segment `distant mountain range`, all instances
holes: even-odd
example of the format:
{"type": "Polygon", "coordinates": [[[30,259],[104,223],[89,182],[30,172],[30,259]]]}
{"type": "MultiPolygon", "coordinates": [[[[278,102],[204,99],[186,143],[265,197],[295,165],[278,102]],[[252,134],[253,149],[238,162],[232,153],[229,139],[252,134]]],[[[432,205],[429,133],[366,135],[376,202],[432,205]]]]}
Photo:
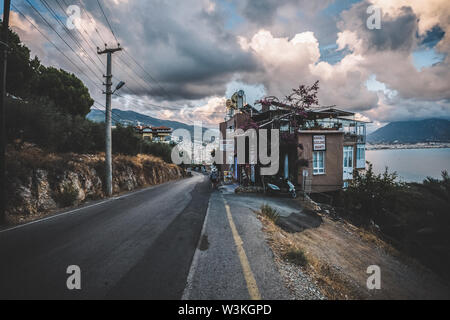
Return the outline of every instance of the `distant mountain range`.
{"type": "Polygon", "coordinates": [[[368,142],[373,144],[380,143],[409,143],[432,142],[450,142],[450,121],[443,119],[426,119],[428,120],[414,121],[393,122],[379,129],[371,134],[367,138],[368,142]]]}
{"type": "MultiPolygon", "coordinates": [[[[184,123],[176,121],[164,120],[152,117],[132,111],[125,111],[117,109],[113,109],[112,120],[113,125],[116,125],[118,122],[123,125],[136,125],[139,123],[143,125],[158,127],[163,126],[169,127],[175,130],[178,129],[185,129],[189,131],[193,138],[194,132],[194,125],[188,125],[184,123]]],[[[95,122],[105,122],[105,113],[99,110],[93,109],[87,116],[88,119],[95,122]]]]}

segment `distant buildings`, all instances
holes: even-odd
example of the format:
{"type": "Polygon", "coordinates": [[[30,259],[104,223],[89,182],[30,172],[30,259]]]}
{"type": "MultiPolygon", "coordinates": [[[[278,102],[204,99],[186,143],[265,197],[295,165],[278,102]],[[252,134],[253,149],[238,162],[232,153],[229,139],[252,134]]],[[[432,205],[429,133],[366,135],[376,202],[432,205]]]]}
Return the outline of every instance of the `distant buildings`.
{"type": "MultiPolygon", "coordinates": [[[[347,186],[353,178],[354,170],[365,170],[366,123],[355,119],[354,113],[334,108],[317,108],[313,110],[307,110],[301,115],[293,115],[292,110],[281,105],[266,105],[259,111],[248,105],[239,105],[240,100],[235,108],[228,107],[229,112],[224,122],[219,125],[222,136],[226,137],[226,132],[244,128],[255,127],[259,129],[280,129],[279,168],[278,175],[289,179],[307,192],[324,192],[338,190],[347,186]]],[[[229,164],[221,165],[221,170],[223,174],[232,176],[235,181],[242,182],[243,178],[250,177],[251,183],[259,183],[261,179],[259,162],[255,165],[237,163],[236,141],[230,141],[223,139],[219,153],[223,151],[223,158],[226,159],[226,151],[234,150],[234,159],[227,159],[229,164]]]]}
{"type": "Polygon", "coordinates": [[[143,139],[150,142],[161,142],[170,143],[171,141],[171,136],[173,131],[172,128],[167,127],[163,126],[159,127],[143,126],[140,125],[135,127],[136,133],[138,133],[142,138],[143,139]]]}

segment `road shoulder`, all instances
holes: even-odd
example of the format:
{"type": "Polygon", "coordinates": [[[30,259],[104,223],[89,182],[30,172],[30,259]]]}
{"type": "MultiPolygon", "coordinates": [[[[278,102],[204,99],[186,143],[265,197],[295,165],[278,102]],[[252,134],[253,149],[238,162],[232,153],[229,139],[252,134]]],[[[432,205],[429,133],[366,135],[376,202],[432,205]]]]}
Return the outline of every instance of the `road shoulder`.
{"type": "Polygon", "coordinates": [[[211,197],[201,239],[196,252],[194,262],[191,268],[183,299],[200,300],[212,300],[229,299],[234,300],[258,298],[265,300],[279,300],[304,299],[311,298],[311,295],[300,296],[288,287],[275,260],[274,254],[268,244],[268,239],[262,230],[263,226],[252,210],[257,210],[260,202],[271,201],[271,199],[264,199],[256,198],[248,199],[244,196],[214,192],[211,197]],[[252,278],[254,279],[257,292],[254,287],[252,278]],[[242,250],[243,249],[245,257],[243,257],[242,250]]]}

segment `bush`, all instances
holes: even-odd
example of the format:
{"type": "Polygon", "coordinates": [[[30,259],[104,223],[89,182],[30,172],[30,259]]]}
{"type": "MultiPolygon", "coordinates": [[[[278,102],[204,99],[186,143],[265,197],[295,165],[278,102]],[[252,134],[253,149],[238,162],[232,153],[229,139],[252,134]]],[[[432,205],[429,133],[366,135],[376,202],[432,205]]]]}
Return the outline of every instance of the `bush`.
{"type": "Polygon", "coordinates": [[[395,199],[398,193],[402,192],[405,188],[405,184],[397,182],[397,173],[389,173],[387,167],[383,174],[375,175],[372,164],[368,163],[368,168],[363,174],[358,171],[354,171],[354,179],[348,188],[344,193],[344,203],[345,211],[354,215],[353,218],[358,220],[358,223],[367,224],[374,220],[380,221],[386,218],[385,212],[393,210],[395,206],[395,199]]]}
{"type": "Polygon", "coordinates": [[[112,146],[114,154],[121,154],[134,156],[140,153],[140,146],[141,140],[136,134],[133,127],[125,127],[119,124],[118,124],[116,128],[112,132],[112,146]]]}
{"type": "Polygon", "coordinates": [[[173,146],[167,144],[159,143],[153,143],[145,141],[142,141],[142,153],[145,154],[150,154],[154,156],[159,157],[163,160],[168,163],[172,163],[171,157],[172,151],[173,146]]]}
{"type": "Polygon", "coordinates": [[[374,175],[371,163],[365,173],[355,172],[355,179],[346,191],[341,192],[340,203],[340,207],[336,209],[340,215],[347,218],[356,224],[372,228],[375,223],[377,231],[387,240],[400,250],[412,256],[417,258],[449,280],[450,276],[447,271],[450,267],[450,179],[447,171],[442,172],[442,180],[428,178],[422,183],[401,183],[396,181],[397,175],[386,170],[384,174],[374,175]]]}
{"type": "Polygon", "coordinates": [[[62,207],[69,207],[74,205],[78,198],[78,191],[71,184],[67,184],[69,185],[64,186],[64,189],[62,193],[61,192],[57,198],[57,200],[58,204],[62,207]]]}
{"type": "Polygon", "coordinates": [[[89,121],[80,116],[73,116],[61,113],[53,104],[47,100],[25,102],[17,100],[8,99],[6,105],[7,129],[8,141],[18,140],[22,142],[29,142],[34,143],[46,150],[50,152],[96,153],[104,149],[104,125],[89,121]]]}
{"type": "Polygon", "coordinates": [[[280,216],[277,211],[268,205],[266,204],[265,204],[261,206],[260,211],[261,214],[271,220],[275,223],[278,221],[280,216]]]}
{"type": "Polygon", "coordinates": [[[308,263],[308,261],[303,251],[299,249],[290,249],[284,254],[284,258],[288,261],[299,266],[306,266],[308,263]]]}

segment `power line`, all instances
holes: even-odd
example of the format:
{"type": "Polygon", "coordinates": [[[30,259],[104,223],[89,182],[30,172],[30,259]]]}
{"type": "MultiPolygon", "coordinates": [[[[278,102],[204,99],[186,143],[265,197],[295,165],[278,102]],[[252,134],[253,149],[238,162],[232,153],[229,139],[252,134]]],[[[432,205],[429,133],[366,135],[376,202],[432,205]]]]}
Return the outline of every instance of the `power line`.
{"type": "MultiPolygon", "coordinates": [[[[172,96],[155,78],[125,49],[123,50],[130,58],[152,81],[156,83],[156,84],[167,97],[170,100],[172,96]]],[[[132,73],[136,74],[137,77],[144,81],[149,86],[152,91],[153,85],[144,77],[140,76],[139,73],[134,70],[129,64],[124,61],[124,59],[119,56],[119,60],[128,67],[132,73]]],[[[100,0],[96,0],[106,21],[112,34],[117,42],[119,42],[114,32],[102,6],[100,0]]],[[[138,81],[127,72],[125,71],[126,74],[135,81],[138,85],[142,86],[138,81]]],[[[186,107],[175,103],[177,105],[183,108],[186,107]]],[[[87,12],[83,7],[83,11],[87,12]]],[[[80,4],[81,2],[83,0],[80,0],[80,4]]],[[[99,34],[100,38],[102,36],[99,34]]],[[[90,18],[92,19],[92,15],[90,18]]],[[[129,87],[128,85],[128,89],[130,89],[129,87]]]]}
{"type": "MultiPolygon", "coordinates": [[[[94,46],[94,48],[92,48],[92,47],[89,42],[88,42],[84,36],[78,29],[79,28],[75,28],[80,35],[83,39],[88,45],[91,50],[94,54],[94,55],[102,65],[103,66],[105,66],[103,62],[96,53],[96,52],[95,48],[98,47],[94,41],[89,37],[89,35],[84,27],[83,28],[81,24],[79,25],[86,34],[91,42],[94,46]]],[[[56,2],[62,11],[66,16],[68,19],[69,17],[66,11],[61,4],[59,0],[56,0],[56,2]]],[[[62,0],[67,9],[68,6],[65,0],[62,0]]]]}
{"type": "Polygon", "coordinates": [[[42,19],[59,37],[71,50],[79,59],[97,78],[101,83],[102,81],[90,67],[80,56],[80,55],[76,53],[76,52],[67,42],[58,32],[36,8],[29,0],[25,0],[42,19]]]}
{"type": "MultiPolygon", "coordinates": [[[[79,0],[79,3],[81,8],[86,15],[90,19],[94,26],[96,33],[100,39],[102,43],[102,45],[106,45],[106,42],[100,33],[96,26],[96,23],[91,14],[86,10],[85,10],[84,6],[85,6],[83,1],[81,0],[79,0]]],[[[66,5],[67,6],[68,6],[65,0],[63,0],[66,5]]]]}
{"type": "MultiPolygon", "coordinates": [[[[102,112],[106,115],[106,111],[103,110],[99,108],[94,105],[92,105],[92,109],[93,108],[102,112]]],[[[122,122],[120,120],[121,120],[126,121],[126,119],[121,118],[118,120],[112,116],[112,118],[116,123],[120,123],[122,122]]],[[[103,105],[98,102],[94,100],[94,103],[96,103],[101,106],[106,109],[107,108],[103,106],[103,105]]],[[[114,114],[115,116],[119,117],[118,115],[114,114]]]]}
{"type": "Polygon", "coordinates": [[[74,42],[86,55],[94,66],[102,73],[102,71],[95,62],[89,54],[85,49],[80,43],[78,40],[67,27],[61,20],[56,13],[51,7],[46,0],[40,0],[40,1],[47,9],[51,14],[53,17],[62,27],[71,38],[74,42]]]}
{"type": "Polygon", "coordinates": [[[127,54],[131,59],[140,69],[144,71],[144,73],[148,75],[159,87],[168,97],[169,98],[171,98],[171,94],[152,76],[146,69],[144,69],[142,65],[125,49],[124,50],[125,54],[127,54]]]}
{"type": "MultiPolygon", "coordinates": [[[[138,78],[142,80],[145,84],[149,86],[149,87],[151,91],[154,87],[153,86],[148,80],[141,76],[132,68],[125,60],[124,62],[124,57],[121,58],[119,55],[119,60],[129,68],[127,69],[130,69],[132,73],[136,74],[138,78]]],[[[128,86],[128,90],[132,92],[132,93],[137,96],[139,95],[128,86]]],[[[177,103],[173,103],[173,104],[182,108],[185,108],[185,106],[177,103]]],[[[167,98],[171,98],[169,93],[163,88],[163,89],[166,94],[167,98]]],[[[144,90],[148,90],[140,84],[135,78],[133,78],[144,90]]],[[[127,73],[127,75],[131,76],[127,73]]],[[[124,51],[126,51],[125,48],[124,51]]],[[[161,85],[160,88],[162,88],[161,85]]]]}
{"type": "MultiPolygon", "coordinates": [[[[41,31],[39,27],[38,27],[20,10],[13,4],[12,5],[15,11],[16,11],[34,27],[43,37],[57,49],[59,53],[60,53],[76,68],[89,80],[98,88],[99,88],[101,92],[103,89],[91,78],[71,59],[49,38],[46,34],[41,31]]],[[[107,108],[99,102],[95,100],[93,101],[104,108],[107,108]]],[[[113,112],[112,112],[114,115],[122,120],[126,120],[121,117],[117,114],[113,112]]],[[[121,122],[116,119],[114,119],[115,121],[119,122],[121,122]]]]}
{"type": "MultiPolygon", "coordinates": [[[[40,31],[38,27],[33,24],[26,16],[14,7],[17,11],[35,27],[48,41],[52,43],[59,52],[64,56],[84,75],[101,90],[103,89],[94,81],[88,76],[61,50],[44,34],[40,31]]],[[[137,102],[142,106],[147,109],[149,108],[145,106],[153,106],[159,108],[164,109],[165,107],[140,99],[120,96],[121,95],[115,94],[121,98],[133,100],[137,102]]],[[[119,59],[132,73],[137,75],[137,77],[146,83],[152,90],[153,85],[147,80],[139,75],[124,59],[119,57],[119,59]]],[[[53,31],[55,31],[58,35],[73,52],[77,54],[74,50],[48,22],[37,10],[28,0],[26,0],[41,17],[53,31]]],[[[125,50],[124,50],[134,63],[144,71],[153,81],[157,82],[157,80],[147,71],[125,50]]],[[[120,63],[119,66],[124,73],[131,79],[132,79],[145,90],[146,90],[139,81],[128,72],[122,69],[120,63]]],[[[137,93],[128,86],[127,85],[128,90],[135,96],[140,96],[137,93]]],[[[170,98],[170,94],[158,83],[157,84],[170,98]]],[[[195,113],[207,114],[222,113],[220,112],[213,112],[209,113],[205,112],[196,112],[195,113]]],[[[89,69],[93,73],[95,74],[89,66],[81,59],[80,59],[89,69]]],[[[177,112],[190,113],[194,113],[180,110],[177,112]]],[[[183,108],[185,108],[185,106],[178,105],[183,108]]],[[[88,15],[87,11],[83,9],[86,13],[88,15]]],[[[83,37],[86,42],[88,41],[83,37]]],[[[40,0],[42,1],[47,2],[44,0],[40,0]]],[[[59,1],[58,3],[61,7],[59,1]]],[[[56,17],[55,19],[59,21],[56,17]]],[[[116,116],[121,117],[116,114],[116,116]]],[[[101,37],[100,32],[99,35],[101,37]]]]}
{"type": "MultiPolygon", "coordinates": [[[[33,23],[30,19],[13,4],[10,5],[14,8],[15,12],[16,11],[30,23],[45,39],[49,42],[76,68],[94,84],[101,90],[103,89],[94,81],[87,75],[84,72],[80,67],[76,64],[50,39],[33,23]]],[[[125,121],[127,119],[124,119],[119,115],[113,112],[112,112],[114,115],[120,119],[125,121]]],[[[96,103],[101,106],[101,107],[106,108],[104,105],[94,99],[94,103],[96,103]]],[[[120,120],[117,120],[117,118],[114,118],[115,121],[120,123],[120,120]]],[[[90,107],[93,107],[97,109],[94,105],[90,107]]]]}
{"type": "MultiPolygon", "coordinates": [[[[121,64],[118,64],[119,68],[124,72],[125,72],[127,76],[128,76],[132,79],[140,86],[145,90],[147,90],[139,81],[138,79],[137,79],[125,70],[123,69],[121,64]]],[[[132,74],[135,74],[140,78],[138,74],[119,56],[118,57],[119,61],[124,65],[130,70],[132,74]]],[[[145,84],[145,81],[144,82],[145,84]]]]}
{"type": "Polygon", "coordinates": [[[103,15],[104,16],[107,23],[111,32],[115,39],[118,45],[119,45],[119,42],[115,34],[107,17],[99,0],[97,0],[97,2],[100,8],[103,15]]]}
{"type": "Polygon", "coordinates": [[[13,4],[10,5],[14,8],[15,12],[16,11],[30,23],[46,40],[54,46],[57,51],[63,55],[75,68],[79,70],[79,72],[85,76],[89,81],[102,91],[103,89],[98,85],[96,81],[92,80],[82,69],[59,48],[56,44],[39,29],[30,19],[13,4]]]}
{"type": "MultiPolygon", "coordinates": [[[[112,111],[112,115],[113,113],[114,115],[122,120],[126,121],[126,119],[125,119],[118,114],[114,113],[113,109],[112,111]]],[[[106,109],[106,106],[103,104],[99,102],[94,99],[94,102],[106,109]]]]}

